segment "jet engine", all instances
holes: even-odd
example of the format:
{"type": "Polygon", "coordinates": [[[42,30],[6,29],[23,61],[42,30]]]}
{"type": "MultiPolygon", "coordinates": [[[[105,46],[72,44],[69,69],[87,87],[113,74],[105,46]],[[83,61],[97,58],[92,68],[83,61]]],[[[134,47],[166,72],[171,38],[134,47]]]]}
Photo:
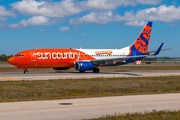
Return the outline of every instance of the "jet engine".
{"type": "Polygon", "coordinates": [[[81,72],[82,71],[83,72],[87,70],[93,70],[94,66],[92,62],[84,61],[78,61],[80,62],[76,62],[74,66],[75,69],[81,72]]]}

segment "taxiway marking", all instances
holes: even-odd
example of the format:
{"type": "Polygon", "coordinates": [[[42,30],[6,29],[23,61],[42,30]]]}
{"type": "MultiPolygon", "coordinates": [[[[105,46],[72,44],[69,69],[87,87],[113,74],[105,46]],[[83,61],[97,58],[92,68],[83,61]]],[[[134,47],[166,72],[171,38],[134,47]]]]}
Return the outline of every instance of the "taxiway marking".
{"type": "Polygon", "coordinates": [[[17,79],[14,79],[6,77],[1,76],[1,78],[13,81],[17,79]]]}
{"type": "Polygon", "coordinates": [[[139,73],[137,74],[140,75],[150,77],[156,77],[158,76],[152,75],[145,74],[139,73]]]}

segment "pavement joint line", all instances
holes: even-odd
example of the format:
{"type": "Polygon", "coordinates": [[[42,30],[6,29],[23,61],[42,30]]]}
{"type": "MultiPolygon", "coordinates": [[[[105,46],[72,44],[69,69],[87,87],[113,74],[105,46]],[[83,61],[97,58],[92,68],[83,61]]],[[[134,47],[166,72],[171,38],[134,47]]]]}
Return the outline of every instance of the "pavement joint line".
{"type": "Polygon", "coordinates": [[[9,77],[7,77],[1,76],[1,78],[13,81],[17,79],[7,78],[9,77]]]}
{"type": "Polygon", "coordinates": [[[158,76],[152,75],[145,74],[139,73],[137,74],[140,75],[150,77],[156,77],[158,76]]]}
{"type": "Polygon", "coordinates": [[[87,105],[81,105],[73,106],[75,105],[70,106],[56,107],[42,108],[27,109],[23,109],[13,110],[4,110],[0,111],[0,113],[5,112],[14,112],[25,111],[40,110],[56,109],[65,108],[71,108],[86,107],[92,107],[97,106],[101,106],[105,105],[103,106],[113,105],[128,104],[142,103],[146,103],[153,102],[153,103],[158,102],[167,102],[180,101],[180,99],[172,99],[168,100],[159,100],[145,101],[130,102],[117,103],[101,104],[87,105]]]}

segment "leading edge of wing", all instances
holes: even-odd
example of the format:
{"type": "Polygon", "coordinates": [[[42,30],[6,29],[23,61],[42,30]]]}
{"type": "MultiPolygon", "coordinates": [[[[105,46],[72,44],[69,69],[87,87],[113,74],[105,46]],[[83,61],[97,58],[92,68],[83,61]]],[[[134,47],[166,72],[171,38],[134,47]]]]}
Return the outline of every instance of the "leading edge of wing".
{"type": "Polygon", "coordinates": [[[104,64],[106,62],[117,62],[115,61],[123,62],[127,62],[125,60],[129,59],[130,58],[144,58],[150,55],[140,55],[138,56],[132,56],[117,58],[112,58],[106,59],[92,60],[90,61],[94,64],[104,64]]]}

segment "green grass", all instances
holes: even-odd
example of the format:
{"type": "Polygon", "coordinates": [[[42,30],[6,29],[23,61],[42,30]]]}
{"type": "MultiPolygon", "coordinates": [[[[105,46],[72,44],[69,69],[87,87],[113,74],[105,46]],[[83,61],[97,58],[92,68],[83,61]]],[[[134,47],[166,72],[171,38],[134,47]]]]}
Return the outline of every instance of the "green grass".
{"type": "Polygon", "coordinates": [[[0,64],[9,64],[9,63],[4,61],[0,61],[0,64]]]}
{"type": "Polygon", "coordinates": [[[179,120],[180,118],[180,111],[163,111],[165,110],[159,111],[154,110],[151,112],[140,113],[136,113],[128,114],[130,113],[122,114],[109,115],[98,118],[90,119],[88,120],[179,120]]]}
{"type": "Polygon", "coordinates": [[[180,76],[168,76],[164,77],[141,77],[119,78],[103,78],[81,79],[77,79],[55,80],[51,80],[17,81],[0,81],[0,102],[16,101],[37,100],[41,100],[62,99],[71,98],[92,97],[112,96],[127,95],[149,94],[168,93],[179,93],[180,91],[180,76]]]}

